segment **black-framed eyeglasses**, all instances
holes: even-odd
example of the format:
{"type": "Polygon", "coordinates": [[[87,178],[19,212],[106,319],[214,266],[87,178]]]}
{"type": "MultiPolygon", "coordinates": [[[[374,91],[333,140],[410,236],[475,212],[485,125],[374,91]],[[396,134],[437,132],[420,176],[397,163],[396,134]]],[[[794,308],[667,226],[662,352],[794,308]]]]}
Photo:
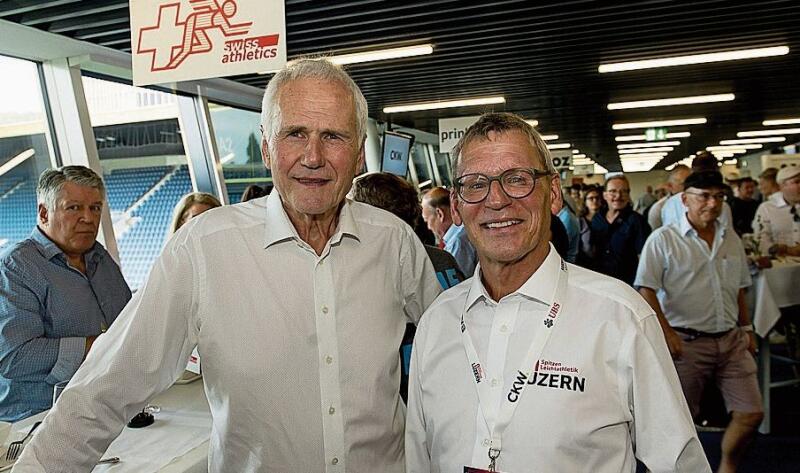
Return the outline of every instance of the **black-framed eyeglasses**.
{"type": "Polygon", "coordinates": [[[724,192],[713,193],[705,192],[696,192],[684,191],[685,193],[690,194],[696,196],[700,201],[705,202],[712,198],[719,202],[724,202],[727,198],[724,192]]]}
{"type": "Polygon", "coordinates": [[[527,197],[534,191],[536,182],[539,178],[552,175],[549,171],[532,168],[511,168],[496,176],[489,176],[479,173],[472,173],[463,175],[454,182],[458,195],[464,202],[473,204],[481,202],[487,198],[493,181],[498,181],[501,188],[509,198],[520,199],[527,197]]]}

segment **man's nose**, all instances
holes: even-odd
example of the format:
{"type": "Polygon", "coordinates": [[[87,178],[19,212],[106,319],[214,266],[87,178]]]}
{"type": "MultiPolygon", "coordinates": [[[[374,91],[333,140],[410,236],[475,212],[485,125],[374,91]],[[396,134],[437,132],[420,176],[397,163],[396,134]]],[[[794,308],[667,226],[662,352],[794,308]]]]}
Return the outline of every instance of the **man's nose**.
{"type": "Polygon", "coordinates": [[[494,208],[501,208],[509,204],[511,199],[502,188],[500,181],[491,181],[489,184],[489,191],[485,203],[487,207],[494,208]]]}
{"type": "Polygon", "coordinates": [[[324,157],[321,140],[317,137],[311,136],[306,145],[301,161],[302,165],[309,168],[318,168],[324,166],[324,157]]]}

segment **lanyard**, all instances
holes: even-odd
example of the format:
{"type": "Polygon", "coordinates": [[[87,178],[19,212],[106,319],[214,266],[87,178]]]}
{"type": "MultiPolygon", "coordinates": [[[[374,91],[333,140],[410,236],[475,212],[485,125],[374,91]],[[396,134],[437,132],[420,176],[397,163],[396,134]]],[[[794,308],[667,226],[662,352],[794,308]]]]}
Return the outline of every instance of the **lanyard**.
{"type": "Polygon", "coordinates": [[[464,320],[465,307],[461,315],[460,326],[462,334],[462,340],[468,360],[474,374],[474,380],[478,396],[479,407],[489,430],[491,437],[488,454],[490,460],[489,471],[495,471],[496,460],[499,456],[502,450],[501,438],[503,433],[512,420],[515,410],[527,385],[532,384],[533,368],[537,363],[554,329],[557,318],[563,305],[563,298],[566,291],[567,279],[567,268],[562,258],[556,288],[552,302],[542,319],[544,328],[537,331],[509,392],[501,401],[501,405],[494,425],[489,425],[486,414],[486,410],[491,404],[491,393],[486,381],[487,375],[484,371],[464,320]]]}

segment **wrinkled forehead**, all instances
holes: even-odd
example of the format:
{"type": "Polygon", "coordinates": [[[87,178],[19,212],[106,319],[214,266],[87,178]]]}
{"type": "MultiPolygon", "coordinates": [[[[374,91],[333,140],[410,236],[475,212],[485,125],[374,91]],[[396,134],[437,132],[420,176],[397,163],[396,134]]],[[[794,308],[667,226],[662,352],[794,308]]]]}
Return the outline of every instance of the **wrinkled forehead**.
{"type": "Polygon", "coordinates": [[[458,171],[459,175],[475,172],[490,173],[500,173],[508,169],[523,167],[545,169],[545,163],[528,136],[518,130],[512,130],[505,132],[490,132],[485,136],[478,136],[466,143],[461,153],[458,171]]]}

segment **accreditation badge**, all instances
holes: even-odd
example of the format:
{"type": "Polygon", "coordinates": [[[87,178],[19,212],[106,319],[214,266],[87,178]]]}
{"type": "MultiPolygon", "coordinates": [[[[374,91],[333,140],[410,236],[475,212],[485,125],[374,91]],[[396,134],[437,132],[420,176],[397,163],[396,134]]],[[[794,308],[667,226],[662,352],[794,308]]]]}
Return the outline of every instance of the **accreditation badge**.
{"type": "Polygon", "coordinates": [[[489,470],[485,469],[477,468],[466,466],[465,466],[463,470],[463,473],[503,473],[501,472],[496,472],[498,471],[493,472],[489,470]]]}

